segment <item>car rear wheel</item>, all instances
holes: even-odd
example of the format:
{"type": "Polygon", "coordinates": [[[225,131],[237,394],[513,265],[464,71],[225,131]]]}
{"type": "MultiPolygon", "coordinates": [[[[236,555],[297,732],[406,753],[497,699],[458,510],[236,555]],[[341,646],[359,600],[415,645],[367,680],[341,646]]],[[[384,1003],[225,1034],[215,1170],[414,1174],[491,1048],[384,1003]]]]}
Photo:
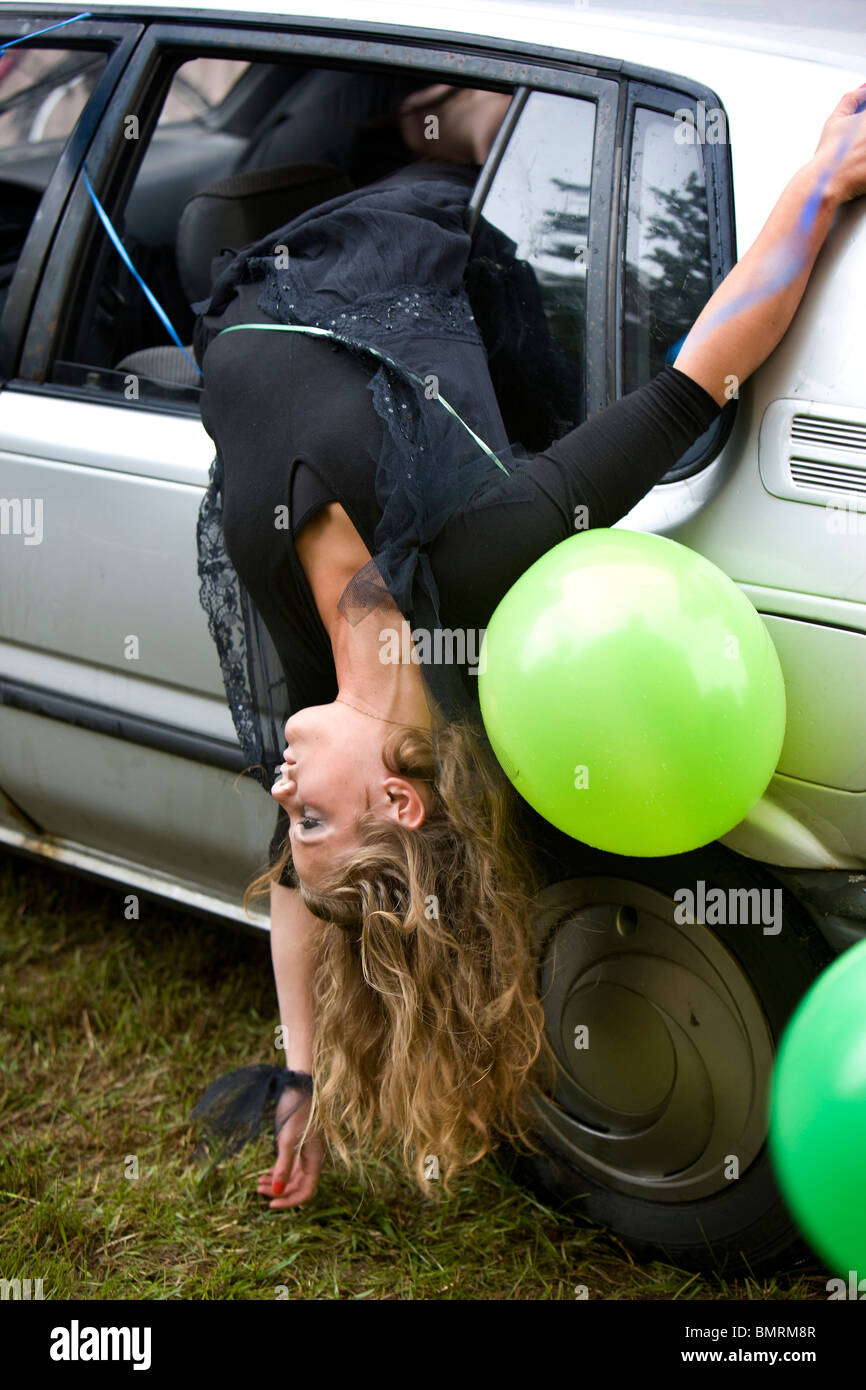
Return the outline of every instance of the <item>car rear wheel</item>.
{"type": "Polygon", "coordinates": [[[516,1157],[517,1176],[559,1200],[578,1199],[577,1209],[614,1232],[641,1254],[664,1257],[690,1268],[735,1270],[775,1261],[802,1246],[775,1184],[766,1149],[768,1093],[778,1038],[793,1008],[833,953],[797,904],[768,873],[716,845],[671,859],[633,860],[593,854],[581,863],[580,876],[553,883],[535,899],[535,924],[540,953],[541,991],[556,1070],[555,1090],[534,1100],[542,1154],[516,1157]],[[712,925],[682,923],[682,888],[699,894],[702,881],[705,894],[721,888],[727,909],[732,889],[758,889],[748,921],[712,925]],[[778,932],[770,912],[781,907],[778,932]]]}

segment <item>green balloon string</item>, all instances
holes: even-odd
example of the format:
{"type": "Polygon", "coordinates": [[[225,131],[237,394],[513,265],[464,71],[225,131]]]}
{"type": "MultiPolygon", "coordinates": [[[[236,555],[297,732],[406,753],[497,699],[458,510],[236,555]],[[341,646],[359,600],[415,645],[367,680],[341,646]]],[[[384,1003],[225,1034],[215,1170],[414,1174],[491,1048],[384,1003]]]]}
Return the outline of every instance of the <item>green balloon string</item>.
{"type": "MultiPolygon", "coordinates": [[[[219,335],[240,330],[255,330],[305,333],[309,335],[328,338],[352,348],[359,345],[332,331],[313,326],[301,325],[266,324],[241,324],[229,326],[221,330],[219,335]]],[[[497,456],[481,438],[477,435],[445,398],[437,393],[435,398],[458,422],[487,456],[508,476],[508,471],[497,456]]],[[[368,344],[361,344],[364,350],[406,374],[419,385],[426,386],[424,379],[386,354],[368,344]]]]}

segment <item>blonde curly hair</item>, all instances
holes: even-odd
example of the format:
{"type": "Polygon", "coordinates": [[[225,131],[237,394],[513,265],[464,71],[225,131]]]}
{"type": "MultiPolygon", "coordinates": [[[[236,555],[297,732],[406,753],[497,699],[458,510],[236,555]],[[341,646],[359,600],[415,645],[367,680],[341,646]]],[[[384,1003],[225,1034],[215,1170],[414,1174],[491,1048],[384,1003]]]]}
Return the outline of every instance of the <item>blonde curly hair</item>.
{"type": "MultiPolygon", "coordinates": [[[[419,829],[408,829],[367,810],[358,821],[358,849],[313,891],[296,881],[307,909],[323,922],[314,976],[315,1037],[313,1058],[314,1092],[307,1130],[320,1128],[330,1149],[351,1169],[350,1147],[381,1157],[401,1143],[404,1165],[428,1196],[439,1186],[429,1181],[431,1155],[447,1193],[452,1177],[490,1152],[499,1138],[535,1151],[529,1096],[533,1071],[542,1057],[553,1067],[537,987],[537,968],[529,910],[536,877],[516,827],[515,796],[476,728],[468,721],[441,723],[435,732],[401,727],[385,743],[382,760],[392,773],[430,783],[433,804],[419,829]]],[[[289,841],[279,862],[252,882],[244,898],[263,892],[292,865],[289,841]]]]}

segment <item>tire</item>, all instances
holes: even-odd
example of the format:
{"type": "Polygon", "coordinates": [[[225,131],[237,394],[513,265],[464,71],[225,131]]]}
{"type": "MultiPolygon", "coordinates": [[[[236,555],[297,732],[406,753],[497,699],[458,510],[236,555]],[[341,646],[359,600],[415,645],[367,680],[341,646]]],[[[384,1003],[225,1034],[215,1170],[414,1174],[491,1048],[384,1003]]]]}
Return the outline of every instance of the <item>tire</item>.
{"type": "Polygon", "coordinates": [[[778,1267],[805,1251],[777,1188],[766,1149],[768,1091],[778,1040],[792,1009],[834,954],[798,904],[767,871],[715,844],[694,853],[661,860],[627,859],[572,847],[572,876],[552,882],[535,900],[535,925],[540,954],[540,989],[547,1019],[547,1037],[556,1058],[556,1086],[534,1097],[540,1155],[513,1154],[510,1168],[517,1179],[612,1231],[640,1256],[661,1257],[686,1269],[732,1272],[774,1264],[778,1267]],[[751,902],[781,908],[781,930],[766,915],[733,925],[679,924],[677,889],[695,888],[699,880],[722,891],[757,888],[780,894],[751,902]]]}

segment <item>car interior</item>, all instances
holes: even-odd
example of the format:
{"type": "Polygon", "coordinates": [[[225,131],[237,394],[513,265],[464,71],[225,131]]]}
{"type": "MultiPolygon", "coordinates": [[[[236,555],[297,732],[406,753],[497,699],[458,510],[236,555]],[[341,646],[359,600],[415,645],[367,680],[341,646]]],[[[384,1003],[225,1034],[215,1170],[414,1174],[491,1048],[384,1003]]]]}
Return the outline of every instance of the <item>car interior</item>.
{"type": "MultiPolygon", "coordinates": [[[[168,313],[185,345],[191,342],[194,308],[210,291],[212,259],[226,248],[240,249],[311,208],[371,182],[407,164],[413,157],[403,142],[394,115],[408,94],[431,83],[425,74],[383,74],[251,63],[216,109],[193,121],[159,124],[144,157],[118,229],[132,261],[168,313]]],[[[171,342],[127,270],[114,256],[109,277],[100,281],[92,304],[77,316],[84,330],[76,342],[72,361],[107,372],[146,379],[187,400],[200,382],[193,363],[171,342]]]]}
{"type": "MultiPolygon", "coordinates": [[[[208,294],[211,258],[225,247],[240,248],[314,206],[373,181],[412,160],[402,139],[394,116],[404,97],[436,80],[420,72],[374,73],[255,62],[247,64],[221,101],[212,108],[202,99],[200,112],[185,120],[161,120],[151,139],[117,229],[137,269],[163,305],[184,342],[189,342],[194,314],[191,306],[208,294]]],[[[34,113],[74,81],[91,90],[105,61],[101,54],[69,52],[34,81],[7,96],[0,81],[0,121],[7,111],[25,115],[28,127],[24,140],[0,143],[0,292],[8,286],[31,224],[63,146],[63,138],[33,141],[34,113]]],[[[66,368],[79,363],[104,371],[137,372],[185,393],[199,382],[193,367],[170,341],[130,274],[116,256],[106,261],[95,301],[75,316],[82,328],[66,368]]],[[[192,60],[176,72],[171,91],[193,86],[183,75],[192,60]]]]}
{"type": "MultiPolygon", "coordinates": [[[[160,120],[116,226],[133,263],[170,318],[186,350],[174,345],[131,274],[106,240],[100,241],[96,273],[83,273],[70,323],[75,326],[52,370],[54,382],[119,394],[134,377],[137,397],[194,406],[201,386],[190,343],[196,308],[210,293],[212,261],[225,249],[248,246],[303,212],[400,169],[418,157],[403,142],[396,111],[409,94],[430,86],[439,75],[401,70],[383,73],[261,63],[248,65],[218,105],[193,120],[160,120]]],[[[553,325],[551,307],[563,290],[541,286],[531,266],[514,255],[514,242],[472,213],[473,258],[467,270],[466,287],[489,358],[492,381],[509,435],[533,450],[543,447],[583,419],[583,300],[572,291],[564,320],[553,325]],[[520,340],[504,326],[520,322],[520,340]]],[[[184,73],[183,67],[175,76],[168,100],[184,73]]]]}

